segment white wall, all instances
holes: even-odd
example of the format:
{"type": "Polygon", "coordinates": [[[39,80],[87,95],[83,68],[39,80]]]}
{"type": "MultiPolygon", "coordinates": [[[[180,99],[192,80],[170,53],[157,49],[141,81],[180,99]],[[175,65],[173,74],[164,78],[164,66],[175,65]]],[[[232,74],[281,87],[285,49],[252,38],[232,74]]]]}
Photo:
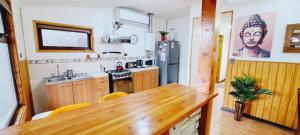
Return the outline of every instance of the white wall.
{"type": "MultiPolygon", "coordinates": [[[[32,21],[35,20],[54,22],[68,24],[85,26],[94,27],[94,35],[95,49],[97,54],[101,54],[101,52],[110,50],[123,52],[128,53],[128,57],[132,57],[145,56],[144,45],[144,33],[147,32],[147,28],[139,26],[128,24],[124,24],[122,28],[119,31],[119,35],[129,36],[133,34],[137,35],[139,39],[138,43],[135,45],[126,44],[120,45],[110,45],[101,43],[101,37],[105,34],[111,34],[112,28],[112,22],[113,16],[111,8],[103,8],[81,7],[63,7],[41,6],[23,6],[22,9],[22,13],[24,32],[25,41],[27,57],[28,60],[49,59],[59,59],[80,58],[84,58],[88,53],[36,53],[35,43],[33,31],[33,26],[32,21]]],[[[154,27],[156,32],[157,30],[162,28],[166,28],[161,26],[167,23],[163,20],[155,17],[154,27]]]]}
{"type": "Polygon", "coordinates": [[[182,16],[184,17],[173,18],[175,19],[168,20],[168,30],[171,30],[169,29],[174,28],[176,32],[176,38],[175,40],[179,41],[181,46],[180,47],[180,56],[179,75],[179,83],[182,84],[188,85],[189,84],[188,79],[189,81],[189,50],[190,46],[189,41],[189,33],[190,17],[188,16],[182,16]]]}
{"type": "Polygon", "coordinates": [[[189,37],[190,41],[189,43],[190,45],[188,54],[190,55],[189,62],[188,60],[190,72],[189,77],[189,84],[194,87],[198,86],[197,85],[198,75],[198,64],[199,60],[200,44],[201,43],[200,38],[196,38],[199,37],[201,37],[201,31],[200,33],[201,28],[200,25],[201,21],[200,20],[202,10],[202,3],[198,4],[196,4],[191,6],[190,9],[190,20],[189,37]],[[194,24],[194,20],[195,18],[195,22],[194,24]]]}
{"type": "Polygon", "coordinates": [[[11,1],[12,3],[12,7],[13,19],[15,31],[16,41],[19,54],[19,60],[22,61],[20,60],[25,60],[26,56],[25,51],[25,47],[23,33],[23,28],[22,24],[21,11],[20,7],[21,5],[19,0],[13,0],[11,1]]]}
{"type": "MultiPolygon", "coordinates": [[[[283,54],[283,50],[285,36],[287,23],[288,24],[300,23],[299,10],[300,0],[285,0],[284,2],[281,0],[265,0],[261,1],[258,1],[251,3],[242,4],[224,7],[223,11],[233,10],[234,11],[234,22],[236,17],[238,17],[247,16],[258,13],[273,12],[277,12],[274,35],[273,40],[273,44],[271,52],[271,58],[267,59],[251,58],[240,58],[234,57],[230,55],[230,59],[231,58],[246,60],[265,61],[288,62],[300,62],[300,54],[284,53],[283,54]]],[[[231,45],[231,49],[230,54],[232,54],[233,48],[232,49],[233,44],[233,40],[232,39],[231,45]]],[[[233,21],[233,26],[235,26],[235,21],[234,23],[233,21]]]]}

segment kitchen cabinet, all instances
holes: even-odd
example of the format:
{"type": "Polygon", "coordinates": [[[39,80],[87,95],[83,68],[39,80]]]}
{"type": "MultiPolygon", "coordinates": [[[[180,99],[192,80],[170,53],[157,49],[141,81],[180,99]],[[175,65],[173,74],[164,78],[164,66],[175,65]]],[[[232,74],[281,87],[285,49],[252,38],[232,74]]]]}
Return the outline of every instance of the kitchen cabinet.
{"type": "Polygon", "coordinates": [[[95,99],[96,101],[102,97],[107,94],[109,94],[109,82],[108,77],[103,77],[101,78],[95,78],[94,81],[95,97],[95,99]]]}
{"type": "Polygon", "coordinates": [[[75,104],[79,103],[88,102],[94,102],[95,100],[95,94],[93,86],[93,80],[89,79],[90,80],[82,80],[73,82],[73,86],[74,102],[75,104]]]}
{"type": "Polygon", "coordinates": [[[71,82],[54,84],[47,85],[48,97],[48,108],[49,110],[53,110],[67,105],[75,104],[87,102],[95,102],[100,98],[109,93],[109,86],[108,77],[100,77],[102,78],[98,78],[79,80],[71,82]]]}
{"type": "Polygon", "coordinates": [[[152,69],[150,70],[141,71],[135,72],[133,74],[133,84],[134,92],[140,92],[146,90],[147,90],[158,87],[158,79],[159,73],[158,69],[152,69]]]}
{"type": "Polygon", "coordinates": [[[157,69],[153,69],[155,70],[150,70],[149,73],[149,78],[151,79],[148,80],[149,84],[149,89],[155,88],[159,87],[159,70],[157,69]]]}
{"type": "Polygon", "coordinates": [[[53,110],[60,107],[72,104],[74,104],[73,93],[73,84],[71,83],[61,83],[63,84],[49,85],[48,86],[48,106],[49,110],[53,110]]]}

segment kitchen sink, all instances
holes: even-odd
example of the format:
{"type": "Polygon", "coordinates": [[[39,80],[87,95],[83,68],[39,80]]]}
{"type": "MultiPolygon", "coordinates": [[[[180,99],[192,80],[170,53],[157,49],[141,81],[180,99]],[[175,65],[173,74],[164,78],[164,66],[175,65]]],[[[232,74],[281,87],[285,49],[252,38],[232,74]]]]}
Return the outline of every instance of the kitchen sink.
{"type": "Polygon", "coordinates": [[[65,77],[57,77],[55,78],[51,78],[47,79],[47,82],[57,82],[67,80],[69,79],[65,77]]]}

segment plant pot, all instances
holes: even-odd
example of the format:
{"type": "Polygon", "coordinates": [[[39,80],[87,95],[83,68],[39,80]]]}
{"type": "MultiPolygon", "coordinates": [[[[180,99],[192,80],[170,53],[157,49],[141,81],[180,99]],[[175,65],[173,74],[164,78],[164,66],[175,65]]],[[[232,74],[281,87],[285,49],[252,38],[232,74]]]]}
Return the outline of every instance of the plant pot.
{"type": "Polygon", "coordinates": [[[161,35],[161,41],[165,41],[166,40],[166,36],[165,35],[161,35]]]}
{"type": "Polygon", "coordinates": [[[243,114],[245,108],[245,104],[243,103],[241,103],[237,101],[235,103],[235,107],[234,118],[235,120],[240,121],[242,120],[243,114]]]}

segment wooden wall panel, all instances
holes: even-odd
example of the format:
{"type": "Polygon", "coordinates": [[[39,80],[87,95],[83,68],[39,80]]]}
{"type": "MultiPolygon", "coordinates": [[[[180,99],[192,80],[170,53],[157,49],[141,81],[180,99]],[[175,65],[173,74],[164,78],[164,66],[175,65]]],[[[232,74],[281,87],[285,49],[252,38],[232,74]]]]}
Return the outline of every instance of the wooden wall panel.
{"type": "MultiPolygon", "coordinates": [[[[229,93],[230,87],[230,83],[231,79],[226,79],[225,82],[226,80],[224,92],[227,93],[229,93]]],[[[227,71],[226,78],[231,78],[232,68],[232,64],[228,64],[227,69],[227,71]]],[[[229,107],[228,106],[229,96],[230,95],[226,94],[224,96],[223,106],[229,107]]]]}
{"type": "Polygon", "coordinates": [[[226,75],[224,100],[223,107],[230,109],[234,109],[234,101],[233,97],[229,95],[229,91],[233,90],[229,83],[234,79],[235,76],[243,76],[245,73],[255,78],[258,86],[263,88],[267,88],[273,92],[273,95],[259,95],[257,99],[253,100],[250,102],[246,103],[245,113],[255,117],[259,118],[291,128],[296,128],[298,124],[298,88],[300,88],[300,64],[292,63],[268,62],[249,61],[237,60],[238,61],[228,63],[227,75],[226,75]]]}
{"type": "MultiPolygon", "coordinates": [[[[250,66],[251,63],[249,61],[245,61],[247,62],[244,62],[243,74],[249,74],[249,70],[250,66]]],[[[249,113],[250,111],[251,103],[249,102],[247,102],[245,106],[245,108],[244,112],[249,113]]]]}
{"type": "Polygon", "coordinates": [[[282,93],[280,105],[279,107],[280,109],[278,113],[278,115],[277,122],[283,125],[285,124],[285,121],[286,117],[285,117],[287,112],[287,108],[290,101],[289,102],[291,92],[292,90],[292,86],[294,79],[292,77],[295,72],[295,64],[288,64],[287,67],[286,73],[284,81],[284,84],[282,90],[283,90],[282,93]]]}
{"type": "MultiPolygon", "coordinates": [[[[260,118],[264,117],[263,116],[264,100],[265,102],[266,95],[259,95],[259,98],[257,98],[262,100],[258,100],[257,103],[256,116],[260,118]]],[[[263,63],[263,67],[261,80],[267,80],[268,80],[270,71],[270,63],[263,63]]],[[[263,88],[267,88],[268,86],[268,81],[261,81],[260,84],[261,87],[263,88]]]]}
{"type": "MultiPolygon", "coordinates": [[[[254,73],[253,71],[254,74],[250,75],[253,76],[256,81],[257,85],[260,85],[261,83],[261,79],[262,75],[263,71],[262,73],[263,68],[263,64],[262,62],[258,62],[256,63],[256,67],[255,72],[253,69],[254,73]]],[[[257,99],[253,99],[251,103],[250,114],[255,116],[256,115],[257,105],[258,100],[257,99]]]]}
{"type": "MultiPolygon", "coordinates": [[[[277,63],[271,63],[270,68],[270,73],[268,81],[268,85],[267,89],[269,89],[273,94],[275,87],[276,81],[277,80],[273,78],[277,78],[278,66],[280,65],[277,63]]],[[[269,120],[271,112],[271,108],[273,100],[273,97],[275,96],[271,96],[267,95],[265,100],[264,101],[263,120],[264,119],[269,120]]]]}
{"type": "Polygon", "coordinates": [[[277,74],[277,77],[275,86],[275,90],[273,92],[273,101],[271,109],[270,120],[270,121],[275,122],[277,121],[278,114],[280,103],[280,102],[282,95],[282,91],[285,79],[286,66],[285,63],[280,63],[279,66],[279,70],[277,74]]]}
{"type": "MultiPolygon", "coordinates": [[[[236,75],[237,77],[237,73],[238,69],[237,71],[238,66],[238,62],[232,66],[231,80],[233,80],[236,75]]],[[[228,107],[230,108],[234,108],[234,98],[231,96],[229,96],[228,107]]],[[[228,91],[233,91],[233,88],[232,87],[228,87],[231,89],[228,91]]]]}

